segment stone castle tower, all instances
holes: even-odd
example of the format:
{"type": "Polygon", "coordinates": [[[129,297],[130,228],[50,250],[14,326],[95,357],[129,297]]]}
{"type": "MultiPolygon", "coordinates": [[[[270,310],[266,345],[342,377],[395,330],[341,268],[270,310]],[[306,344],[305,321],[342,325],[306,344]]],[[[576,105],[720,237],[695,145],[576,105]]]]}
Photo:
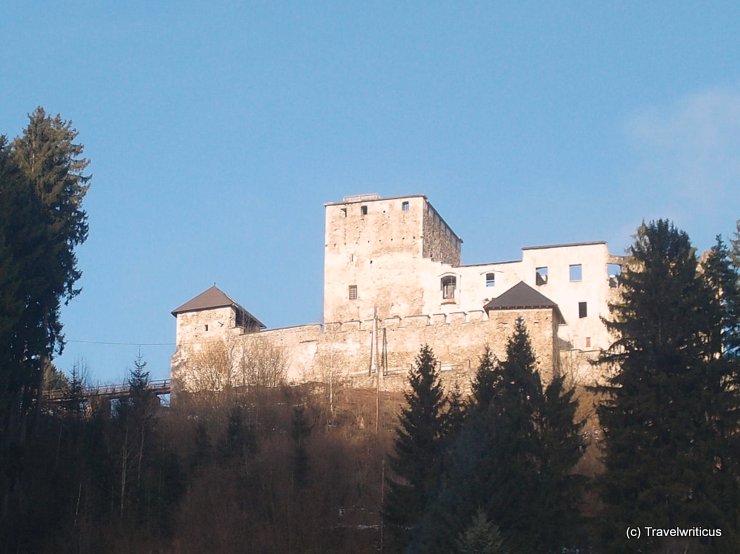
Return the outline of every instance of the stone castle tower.
{"type": "Polygon", "coordinates": [[[346,197],[342,203],[326,203],[324,290],[324,322],[371,319],[375,313],[380,318],[395,316],[401,317],[424,314],[425,289],[423,279],[418,278],[433,269],[433,263],[459,266],[462,241],[451,229],[424,196],[382,198],[374,194],[346,197]]]}

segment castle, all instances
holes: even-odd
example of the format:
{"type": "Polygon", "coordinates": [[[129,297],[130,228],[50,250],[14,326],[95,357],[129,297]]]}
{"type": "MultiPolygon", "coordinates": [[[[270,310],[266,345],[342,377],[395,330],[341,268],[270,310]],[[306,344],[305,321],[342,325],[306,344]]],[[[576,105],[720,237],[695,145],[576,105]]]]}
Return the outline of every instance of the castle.
{"type": "Polygon", "coordinates": [[[609,335],[600,318],[608,315],[608,303],[616,292],[623,257],[610,255],[605,241],[550,245],[523,248],[521,260],[471,265],[461,265],[461,240],[423,194],[387,198],[374,194],[345,197],[342,202],[325,203],[325,245],[323,322],[271,330],[215,285],[171,312],[177,319],[176,351],[172,358],[172,379],[181,390],[194,390],[204,386],[195,360],[212,345],[227,345],[230,352],[253,352],[255,347],[278,352],[289,382],[325,381],[328,374],[357,386],[376,385],[388,389],[401,389],[422,343],[430,345],[439,361],[444,381],[465,383],[471,378],[486,344],[501,358],[517,317],[525,320],[544,381],[564,371],[581,383],[594,381],[597,377],[588,361],[610,344],[609,335]]]}

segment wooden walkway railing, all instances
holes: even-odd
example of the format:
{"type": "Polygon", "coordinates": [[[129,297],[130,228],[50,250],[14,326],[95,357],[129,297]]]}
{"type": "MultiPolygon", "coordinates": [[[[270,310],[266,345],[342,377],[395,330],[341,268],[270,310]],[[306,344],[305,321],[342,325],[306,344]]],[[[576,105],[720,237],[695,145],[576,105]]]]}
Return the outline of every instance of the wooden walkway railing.
{"type": "MultiPolygon", "coordinates": [[[[89,400],[95,398],[105,398],[110,399],[125,398],[130,395],[130,387],[128,383],[114,385],[101,385],[83,388],[81,392],[81,396],[89,400]]],[[[153,392],[157,395],[169,394],[171,391],[171,379],[164,379],[149,382],[147,389],[153,392]]],[[[50,390],[44,392],[44,400],[51,402],[63,402],[71,399],[71,392],[68,390],[50,390]]]]}

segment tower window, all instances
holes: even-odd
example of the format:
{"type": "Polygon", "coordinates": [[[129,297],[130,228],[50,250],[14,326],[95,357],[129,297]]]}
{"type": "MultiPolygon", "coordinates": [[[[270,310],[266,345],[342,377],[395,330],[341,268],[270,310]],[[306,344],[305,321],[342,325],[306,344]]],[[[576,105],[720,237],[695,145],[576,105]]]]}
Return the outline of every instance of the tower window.
{"type": "Polygon", "coordinates": [[[410,207],[409,202],[407,201],[403,201],[402,204],[402,211],[409,211],[410,207]]]}
{"type": "Polygon", "coordinates": [[[456,281],[456,277],[452,276],[447,276],[442,278],[441,282],[442,296],[443,300],[454,300],[455,296],[456,281]]]}
{"type": "Polygon", "coordinates": [[[367,206],[361,206],[361,215],[363,216],[367,215],[368,211],[368,210],[367,206]]]}
{"type": "Polygon", "coordinates": [[[538,286],[547,284],[548,280],[548,267],[544,266],[545,267],[540,267],[536,268],[536,284],[538,286]]]}
{"type": "Polygon", "coordinates": [[[204,327],[204,331],[205,329],[206,333],[209,329],[209,327],[207,323],[204,327]]]}
{"type": "Polygon", "coordinates": [[[578,304],[579,314],[579,318],[586,318],[588,314],[587,311],[587,302],[579,302],[578,304]]]}
{"type": "Polygon", "coordinates": [[[619,283],[619,278],[621,274],[621,269],[622,269],[620,264],[611,264],[607,264],[608,282],[610,287],[614,288],[618,287],[619,283]]]}
{"type": "Polygon", "coordinates": [[[357,285],[350,285],[349,288],[348,295],[350,300],[356,300],[357,298],[357,285]]]}
{"type": "Polygon", "coordinates": [[[495,286],[495,274],[493,273],[487,273],[486,276],[486,287],[491,287],[495,286]]]}
{"type": "Polygon", "coordinates": [[[573,264],[569,266],[569,280],[573,282],[582,281],[582,264],[573,264]]]}
{"type": "Polygon", "coordinates": [[[347,218],[345,217],[347,217],[347,209],[345,208],[341,208],[341,213],[342,211],[343,217],[347,218]]]}

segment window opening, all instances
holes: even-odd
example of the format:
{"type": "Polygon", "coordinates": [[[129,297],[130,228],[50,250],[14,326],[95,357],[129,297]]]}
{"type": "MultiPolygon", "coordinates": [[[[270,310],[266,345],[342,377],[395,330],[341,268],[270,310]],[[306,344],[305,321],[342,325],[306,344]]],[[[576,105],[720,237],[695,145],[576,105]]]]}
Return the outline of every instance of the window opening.
{"type": "Polygon", "coordinates": [[[569,278],[571,282],[576,282],[582,280],[582,264],[571,264],[569,267],[569,278]]]}
{"type": "Polygon", "coordinates": [[[536,284],[538,286],[547,284],[548,280],[548,267],[544,266],[545,267],[540,267],[536,268],[536,284]]]}
{"type": "Polygon", "coordinates": [[[363,216],[367,215],[368,211],[368,210],[367,206],[361,206],[361,215],[363,216]]]}
{"type": "Polygon", "coordinates": [[[206,333],[209,329],[209,327],[207,323],[204,327],[204,331],[205,329],[206,333]]]}
{"type": "Polygon", "coordinates": [[[579,318],[586,318],[588,314],[587,313],[587,302],[579,302],[578,304],[579,314],[579,318]]]}
{"type": "Polygon", "coordinates": [[[441,283],[442,293],[443,300],[454,300],[455,295],[456,281],[456,277],[452,276],[442,277],[441,283]]]}
{"type": "Polygon", "coordinates": [[[585,340],[585,347],[590,348],[591,346],[591,337],[586,337],[585,340]]]}
{"type": "Polygon", "coordinates": [[[614,288],[618,287],[619,283],[619,279],[621,275],[621,270],[622,268],[620,264],[607,264],[607,270],[609,286],[610,288],[614,288]]]}
{"type": "Polygon", "coordinates": [[[345,208],[341,208],[341,211],[344,217],[346,218],[347,216],[347,209],[345,208]]]}
{"type": "Polygon", "coordinates": [[[402,204],[402,211],[409,211],[410,207],[409,202],[407,201],[403,201],[402,204]]]}
{"type": "Polygon", "coordinates": [[[491,287],[495,286],[495,274],[493,273],[487,273],[486,276],[486,287],[491,287]]]}
{"type": "Polygon", "coordinates": [[[348,295],[350,300],[356,300],[357,298],[357,285],[350,285],[349,287],[349,291],[348,295]]]}

